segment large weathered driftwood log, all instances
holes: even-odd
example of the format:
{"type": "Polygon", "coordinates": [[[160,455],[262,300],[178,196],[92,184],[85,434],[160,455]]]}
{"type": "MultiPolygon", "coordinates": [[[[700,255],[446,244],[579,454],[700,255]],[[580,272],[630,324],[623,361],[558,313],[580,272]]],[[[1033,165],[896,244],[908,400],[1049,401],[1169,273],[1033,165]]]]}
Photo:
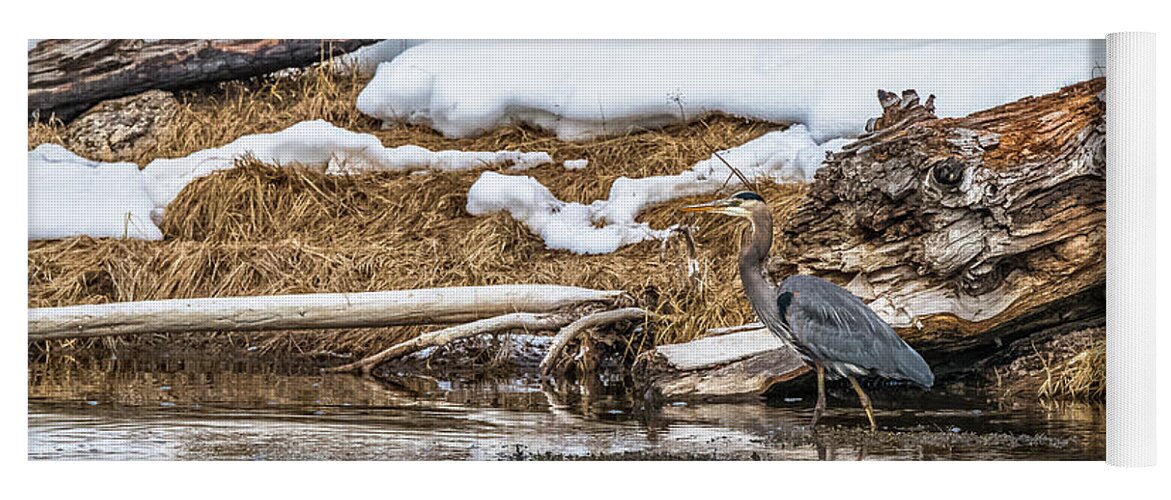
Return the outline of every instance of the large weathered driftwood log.
{"type": "Polygon", "coordinates": [[[625,294],[620,291],[606,291],[554,285],[499,285],[487,286],[356,293],[340,293],[245,297],[182,299],[31,309],[28,316],[29,341],[154,333],[287,330],[376,327],[430,324],[461,323],[515,312],[546,313],[588,303],[615,303],[625,294]]]}
{"type": "Polygon", "coordinates": [[[102,100],[129,95],[152,89],[173,89],[218,81],[252,77],[291,67],[301,67],[354,50],[377,40],[266,39],[262,40],[161,40],[149,42],[141,40],[102,40],[48,40],[41,42],[28,53],[28,111],[30,119],[36,116],[44,118],[54,115],[61,120],[69,120],[102,100]]]}
{"type": "Polygon", "coordinates": [[[644,374],[646,382],[661,397],[672,399],[721,399],[760,395],[774,384],[795,378],[809,370],[802,360],[777,337],[764,328],[704,338],[686,343],[660,346],[640,359],[639,371],[644,374]]]}
{"type": "MultiPolygon", "coordinates": [[[[1104,79],[1094,79],[1039,97],[1032,97],[956,119],[939,119],[934,116],[934,95],[921,104],[915,92],[878,92],[884,115],[868,123],[867,134],[827,160],[794,218],[781,222],[779,253],[769,270],[778,277],[797,272],[832,278],[863,299],[926,356],[937,374],[970,369],[1007,342],[1065,324],[1082,322],[1105,314],[1105,180],[1104,79]]],[[[663,396],[698,399],[754,394],[808,371],[790,350],[764,347],[775,340],[763,330],[747,330],[756,324],[725,328],[715,333],[738,332],[674,346],[660,346],[643,358],[645,379],[663,396]]]]}
{"type": "Polygon", "coordinates": [[[935,119],[931,106],[919,104],[916,93],[879,93],[886,112],[868,127],[872,131],[830,158],[820,170],[797,214],[783,225],[779,257],[774,266],[833,278],[864,299],[914,346],[940,354],[1000,343],[1002,338],[1104,313],[1104,299],[1096,292],[1105,283],[1105,167],[1104,80],[1099,78],[1067,87],[1055,93],[1022,100],[956,119],[935,119]]]}

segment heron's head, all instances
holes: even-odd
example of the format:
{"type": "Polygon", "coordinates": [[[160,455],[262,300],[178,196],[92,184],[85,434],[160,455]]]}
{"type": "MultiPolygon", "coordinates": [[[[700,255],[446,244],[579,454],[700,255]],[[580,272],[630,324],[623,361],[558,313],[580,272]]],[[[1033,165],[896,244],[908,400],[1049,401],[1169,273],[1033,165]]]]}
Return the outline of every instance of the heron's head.
{"type": "Polygon", "coordinates": [[[755,211],[767,209],[763,198],[754,192],[748,191],[741,191],[729,197],[702,204],[686,206],[680,209],[684,212],[712,212],[735,217],[750,218],[755,211]]]}

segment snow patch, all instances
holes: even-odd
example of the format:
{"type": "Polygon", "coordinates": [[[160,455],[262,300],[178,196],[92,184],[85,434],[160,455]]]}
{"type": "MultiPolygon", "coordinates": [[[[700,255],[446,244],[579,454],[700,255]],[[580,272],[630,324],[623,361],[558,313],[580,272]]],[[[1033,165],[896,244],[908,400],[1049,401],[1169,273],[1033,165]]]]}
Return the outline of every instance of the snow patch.
{"type": "MultiPolygon", "coordinates": [[[[739,182],[719,158],[714,155],[678,175],[635,178],[620,177],[612,183],[608,199],[585,204],[558,200],[547,188],[531,177],[503,175],[495,172],[484,172],[468,192],[467,211],[475,217],[505,211],[543,239],[548,248],[583,254],[602,254],[612,252],[623,246],[651,239],[663,239],[670,235],[670,229],[658,230],[636,220],[648,208],[682,198],[713,194],[726,186],[739,186],[739,182]]],[[[849,140],[836,140],[817,145],[806,127],[797,125],[783,131],[771,132],[743,145],[719,153],[730,163],[738,168],[750,181],[803,182],[810,180],[829,152],[838,151],[849,140]]]]}
{"type": "Polygon", "coordinates": [[[482,174],[469,190],[466,210],[475,217],[505,211],[543,239],[549,248],[570,251],[581,254],[600,254],[609,253],[624,245],[635,243],[649,238],[666,236],[654,231],[644,224],[609,224],[597,218],[599,201],[590,206],[558,200],[547,188],[530,176],[510,176],[488,171],[482,174]]]}
{"type": "Polygon", "coordinates": [[[588,159],[577,159],[575,160],[567,160],[563,162],[563,167],[568,170],[580,170],[588,167],[589,161],[588,159]]]}
{"type": "Polygon", "coordinates": [[[344,130],[320,119],[298,123],[280,132],[245,136],[223,147],[204,150],[182,158],[154,160],[143,169],[155,206],[166,206],[191,181],[216,171],[233,167],[238,159],[250,156],[264,163],[278,165],[298,165],[321,168],[332,174],[350,174],[375,171],[410,172],[423,170],[456,171],[498,167],[509,165],[518,170],[553,163],[552,158],[545,152],[526,153],[509,151],[491,152],[433,151],[414,145],[386,148],[375,135],[344,130]]]}
{"type": "Polygon", "coordinates": [[[389,62],[380,65],[373,79],[356,102],[361,111],[378,119],[428,125],[450,137],[470,137],[509,123],[522,122],[553,131],[564,140],[582,140],[692,120],[714,111],[773,122],[806,124],[817,141],[860,135],[868,118],[882,114],[874,91],[914,88],[922,95],[934,93],[939,117],[961,116],[1030,95],[1040,95],[1092,77],[1095,65],[1106,63],[1103,40],[786,40],[760,41],[675,40],[671,41],[627,40],[560,41],[556,40],[472,41],[430,41],[408,49],[389,62]]]}
{"type": "Polygon", "coordinates": [[[162,240],[162,233],[151,220],[150,213],[155,208],[137,165],[130,163],[101,163],[85,159],[56,144],[43,144],[28,152],[29,184],[29,240],[66,238],[83,235],[95,237],[132,238],[151,240],[162,240]]]}

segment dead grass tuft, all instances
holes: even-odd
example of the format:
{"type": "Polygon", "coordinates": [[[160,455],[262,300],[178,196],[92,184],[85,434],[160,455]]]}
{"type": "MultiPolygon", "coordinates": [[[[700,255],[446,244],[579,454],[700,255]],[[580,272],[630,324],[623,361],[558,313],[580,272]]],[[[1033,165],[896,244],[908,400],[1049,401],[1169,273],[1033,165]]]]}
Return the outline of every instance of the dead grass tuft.
{"type": "Polygon", "coordinates": [[[1106,366],[1106,342],[1102,338],[1086,349],[1059,366],[1046,366],[1045,373],[1046,377],[1038,389],[1038,395],[1045,399],[1064,399],[1098,401],[1105,399],[1106,366]]]}

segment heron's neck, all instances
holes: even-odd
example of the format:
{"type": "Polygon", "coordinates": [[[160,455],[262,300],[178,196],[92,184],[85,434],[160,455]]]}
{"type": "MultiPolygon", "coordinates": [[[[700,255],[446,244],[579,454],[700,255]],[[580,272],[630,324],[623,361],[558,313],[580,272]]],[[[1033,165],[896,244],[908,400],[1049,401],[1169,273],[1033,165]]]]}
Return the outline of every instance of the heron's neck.
{"type": "Polygon", "coordinates": [[[773,238],[771,214],[765,209],[753,212],[750,218],[751,226],[745,233],[740,249],[739,264],[741,278],[746,289],[752,289],[762,287],[768,288],[773,286],[765,276],[765,269],[773,238]]]}

